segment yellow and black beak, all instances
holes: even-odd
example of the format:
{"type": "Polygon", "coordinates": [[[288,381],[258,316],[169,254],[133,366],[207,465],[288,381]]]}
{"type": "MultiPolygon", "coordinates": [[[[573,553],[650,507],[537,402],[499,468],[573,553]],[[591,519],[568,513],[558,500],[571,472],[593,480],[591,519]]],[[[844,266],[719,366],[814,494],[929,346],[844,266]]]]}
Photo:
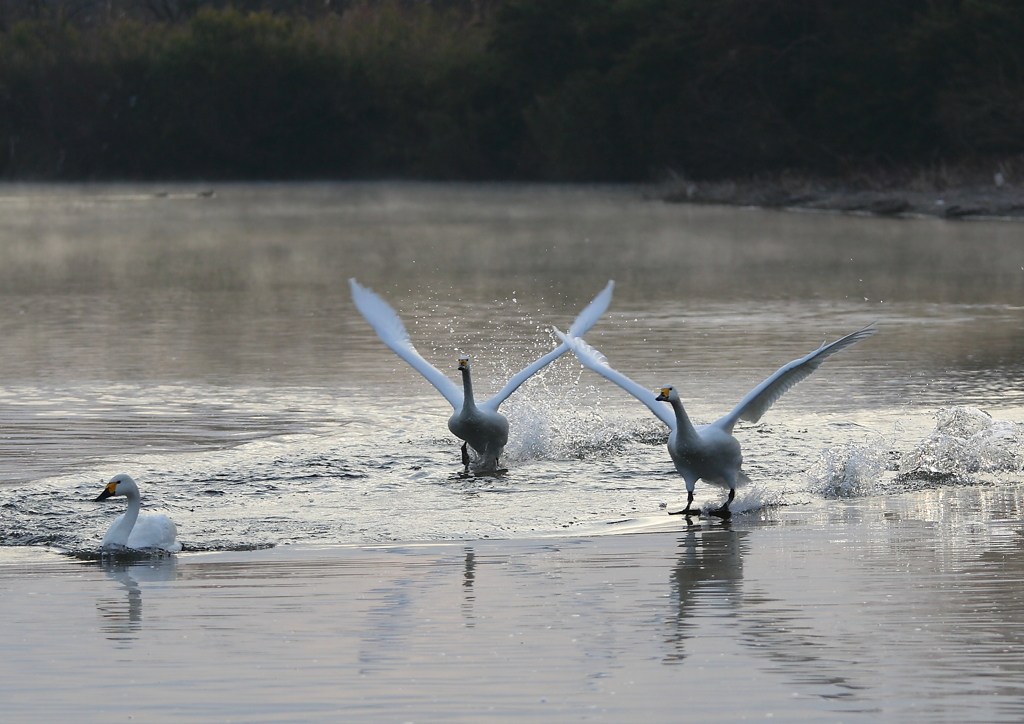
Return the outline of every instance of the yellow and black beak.
{"type": "Polygon", "coordinates": [[[671,392],[671,388],[661,388],[661,393],[656,399],[656,401],[668,401],[670,392],[671,392]]]}
{"type": "Polygon", "coordinates": [[[103,491],[93,502],[98,502],[103,501],[115,494],[117,483],[113,482],[107,484],[103,491]]]}
{"type": "Polygon", "coordinates": [[[468,358],[459,358],[458,363],[458,370],[464,370],[468,368],[468,364],[469,362],[468,358]]]}

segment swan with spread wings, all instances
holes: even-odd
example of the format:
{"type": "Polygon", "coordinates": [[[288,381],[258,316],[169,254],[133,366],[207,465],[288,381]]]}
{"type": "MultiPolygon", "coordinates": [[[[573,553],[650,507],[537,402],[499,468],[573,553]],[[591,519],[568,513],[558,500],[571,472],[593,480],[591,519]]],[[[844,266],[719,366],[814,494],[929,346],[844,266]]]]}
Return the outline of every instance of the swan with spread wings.
{"type": "Polygon", "coordinates": [[[675,388],[671,386],[662,387],[656,395],[609,366],[606,357],[576,335],[554,331],[573,351],[582,364],[623,388],[645,405],[671,429],[668,441],[668,450],[677,471],[685,480],[688,496],[686,508],[676,514],[692,514],[695,485],[698,479],[728,489],[728,500],[710,513],[726,519],[731,516],[729,507],[734,499],[736,486],[750,481],[741,468],[742,457],[740,444],[732,434],[735,424],[740,420],[755,422],[788,390],[816,370],[826,358],[875,333],[873,324],[860,329],[783,366],[745,396],[730,413],[708,425],[694,425],[690,420],[675,388]]]}
{"type": "MultiPolygon", "coordinates": [[[[385,344],[430,382],[453,406],[455,412],[448,420],[449,431],[464,441],[461,458],[466,472],[489,473],[499,469],[499,459],[508,440],[509,426],[507,418],[498,411],[499,405],[532,376],[570,349],[566,343],[560,345],[513,376],[497,394],[483,402],[476,402],[473,391],[469,358],[465,356],[458,358],[458,369],[462,376],[462,389],[421,356],[413,345],[403,323],[387,302],[353,278],[350,282],[352,296],[357,308],[385,344]],[[475,452],[475,460],[471,460],[467,446],[475,452]]],[[[578,316],[569,331],[572,336],[581,336],[596,323],[610,303],[615,282],[610,282],[578,316]]]]}

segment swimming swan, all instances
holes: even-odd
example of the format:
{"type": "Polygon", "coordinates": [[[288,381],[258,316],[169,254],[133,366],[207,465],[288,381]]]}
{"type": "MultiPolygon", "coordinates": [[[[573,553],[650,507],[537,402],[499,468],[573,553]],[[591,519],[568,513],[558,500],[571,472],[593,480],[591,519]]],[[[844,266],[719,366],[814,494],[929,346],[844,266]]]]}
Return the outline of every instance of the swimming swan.
{"type": "Polygon", "coordinates": [[[136,550],[151,549],[160,549],[170,552],[178,552],[183,548],[176,538],[176,525],[164,514],[148,514],[140,517],[141,499],[137,483],[127,474],[120,474],[112,478],[95,501],[103,501],[110,497],[123,495],[128,498],[127,512],[116,518],[103,538],[102,545],[103,550],[116,550],[127,548],[136,550]]]}
{"type": "MultiPolygon", "coordinates": [[[[498,412],[498,406],[529,378],[570,349],[566,344],[560,345],[513,376],[497,394],[482,403],[475,403],[472,385],[469,358],[464,356],[458,359],[458,369],[462,375],[462,389],[424,359],[414,347],[402,322],[392,308],[380,297],[368,288],[361,285],[353,278],[349,280],[353,299],[358,309],[383,342],[431,383],[453,406],[455,412],[448,420],[449,431],[464,441],[462,448],[462,462],[467,473],[471,464],[467,445],[477,453],[477,459],[472,464],[474,472],[491,472],[498,469],[498,460],[507,442],[509,428],[507,418],[498,412]]],[[[569,330],[572,335],[581,336],[595,324],[607,308],[611,300],[614,282],[610,280],[604,290],[580,313],[569,330]]]]}
{"type": "Polygon", "coordinates": [[[690,514],[697,479],[729,489],[728,500],[719,508],[709,512],[724,519],[730,517],[729,505],[734,500],[736,485],[750,482],[741,468],[742,456],[739,442],[731,434],[738,419],[754,423],[788,390],[816,370],[827,357],[873,334],[875,330],[871,324],[830,344],[824,344],[812,353],[783,366],[745,396],[729,414],[708,425],[694,426],[686,414],[676,389],[671,386],[662,387],[657,396],[609,366],[604,355],[576,336],[564,334],[556,329],[556,334],[571,347],[582,364],[623,388],[644,404],[671,429],[668,441],[668,450],[678,473],[684,477],[688,494],[686,508],[674,514],[690,514]],[[658,402],[668,402],[671,409],[658,402]]]}

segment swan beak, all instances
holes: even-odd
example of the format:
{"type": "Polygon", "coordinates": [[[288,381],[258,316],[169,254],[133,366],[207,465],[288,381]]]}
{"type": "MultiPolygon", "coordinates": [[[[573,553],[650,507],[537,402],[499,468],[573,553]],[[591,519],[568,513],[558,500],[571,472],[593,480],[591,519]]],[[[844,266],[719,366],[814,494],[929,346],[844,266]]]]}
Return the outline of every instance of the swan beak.
{"type": "Polygon", "coordinates": [[[106,500],[108,498],[113,496],[116,489],[116,483],[109,483],[100,494],[93,502],[98,502],[106,500]]]}
{"type": "Polygon", "coordinates": [[[661,393],[657,398],[656,396],[656,401],[669,401],[670,388],[661,388],[661,393]]]}
{"type": "Polygon", "coordinates": [[[468,364],[468,360],[464,358],[459,358],[458,370],[463,370],[467,369],[468,364]]]}

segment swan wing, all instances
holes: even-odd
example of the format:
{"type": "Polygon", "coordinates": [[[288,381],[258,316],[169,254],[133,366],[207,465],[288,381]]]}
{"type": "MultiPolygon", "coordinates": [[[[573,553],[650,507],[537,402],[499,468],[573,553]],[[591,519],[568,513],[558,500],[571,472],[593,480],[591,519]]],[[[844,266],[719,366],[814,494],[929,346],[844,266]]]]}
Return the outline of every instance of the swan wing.
{"type": "MultiPolygon", "coordinates": [[[[495,395],[480,406],[496,411],[499,405],[506,399],[527,380],[571,348],[563,343],[513,376],[505,386],[495,395]]],[[[606,286],[587,306],[576,318],[569,330],[569,336],[577,337],[582,335],[592,327],[605,312],[611,301],[614,285],[614,281],[610,280],[606,286]]]]}
{"type": "Polygon", "coordinates": [[[857,331],[845,336],[830,344],[825,344],[804,357],[790,362],[783,366],[744,397],[730,413],[713,424],[730,433],[738,420],[757,422],[768,409],[787,391],[814,371],[830,356],[873,334],[876,330],[873,323],[857,331]]]}
{"type": "Polygon", "coordinates": [[[604,355],[580,338],[567,336],[555,327],[555,333],[571,349],[582,364],[612,382],[618,385],[631,394],[650,409],[655,415],[671,429],[675,431],[677,423],[674,414],[669,406],[656,400],[656,395],[621,373],[610,367],[604,355]]]}
{"type": "Polygon", "coordinates": [[[181,551],[181,545],[176,539],[176,525],[164,514],[150,514],[148,515],[140,515],[128,538],[127,547],[138,550],[155,548],[173,552],[181,551]]]}
{"type": "Polygon", "coordinates": [[[463,393],[460,388],[421,356],[411,342],[408,333],[401,320],[388,303],[370,289],[359,284],[355,279],[351,277],[350,284],[353,301],[362,315],[384,343],[432,384],[452,405],[457,410],[463,406],[463,393]]]}
{"type": "Polygon", "coordinates": [[[611,300],[614,288],[614,280],[610,280],[606,286],[580,313],[569,328],[568,335],[572,337],[580,337],[592,328],[608,308],[611,300]]]}

